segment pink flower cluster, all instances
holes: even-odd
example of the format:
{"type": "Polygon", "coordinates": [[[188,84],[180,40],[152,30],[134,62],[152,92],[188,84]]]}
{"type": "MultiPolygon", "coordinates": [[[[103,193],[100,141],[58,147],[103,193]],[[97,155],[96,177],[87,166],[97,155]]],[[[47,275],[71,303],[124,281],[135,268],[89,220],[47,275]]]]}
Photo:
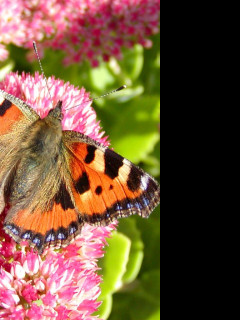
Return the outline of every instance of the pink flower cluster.
{"type": "Polygon", "coordinates": [[[43,46],[63,50],[66,54],[65,63],[69,64],[86,60],[90,61],[93,66],[98,66],[100,56],[104,61],[108,61],[111,56],[121,59],[121,49],[124,47],[132,47],[134,44],[139,43],[146,47],[151,46],[151,42],[148,37],[159,32],[159,27],[160,0],[103,0],[99,1],[91,0],[73,0],[69,1],[55,0],[40,0],[36,1],[22,0],[11,1],[7,0],[0,0],[0,61],[6,59],[7,55],[5,45],[11,43],[28,48],[32,48],[32,41],[43,42],[43,46]]]}
{"type": "MultiPolygon", "coordinates": [[[[97,318],[90,315],[96,311],[100,303],[96,301],[100,293],[99,286],[101,279],[97,274],[97,259],[103,256],[103,248],[106,243],[106,239],[114,228],[114,224],[107,227],[84,226],[80,235],[67,247],[59,250],[49,249],[45,250],[44,255],[40,256],[23,243],[21,246],[16,244],[3,230],[2,226],[7,209],[0,216],[0,319],[17,320],[60,320],[64,319],[83,320],[92,320],[97,318]]],[[[84,89],[79,90],[70,85],[53,77],[48,79],[48,84],[54,105],[59,99],[63,101],[64,109],[76,106],[78,107],[64,111],[63,128],[79,131],[106,145],[108,144],[100,130],[99,124],[96,120],[96,115],[89,100],[89,96],[84,89]]],[[[0,88],[24,100],[36,110],[42,117],[52,108],[51,100],[47,91],[45,82],[42,76],[36,73],[34,77],[24,74],[20,75],[12,73],[8,75],[4,81],[0,82],[0,88]]]]}
{"type": "Polygon", "coordinates": [[[97,318],[91,316],[97,309],[101,303],[97,302],[100,291],[99,285],[101,280],[100,276],[96,274],[97,269],[97,259],[103,256],[102,248],[105,244],[105,238],[108,237],[113,227],[99,227],[85,226],[80,236],[76,239],[74,243],[63,249],[59,252],[55,252],[52,248],[45,251],[45,255],[41,256],[25,247],[16,246],[14,242],[2,231],[2,227],[0,225],[0,238],[1,242],[0,249],[0,319],[7,319],[22,320],[26,319],[37,320],[60,320],[64,319],[85,320],[92,320],[97,318]]]}

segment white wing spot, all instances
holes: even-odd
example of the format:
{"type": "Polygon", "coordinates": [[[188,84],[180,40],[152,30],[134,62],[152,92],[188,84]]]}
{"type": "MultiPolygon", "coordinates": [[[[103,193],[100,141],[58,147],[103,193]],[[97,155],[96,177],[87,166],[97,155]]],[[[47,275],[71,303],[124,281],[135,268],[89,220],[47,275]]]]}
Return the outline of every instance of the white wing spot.
{"type": "Polygon", "coordinates": [[[0,96],[0,106],[4,101],[5,99],[4,98],[0,96]]]}
{"type": "Polygon", "coordinates": [[[143,175],[145,176],[142,176],[141,181],[141,186],[144,191],[146,191],[148,187],[149,177],[147,175],[143,175]]]}
{"type": "Polygon", "coordinates": [[[123,162],[125,165],[130,166],[131,166],[131,162],[129,160],[125,159],[124,158],[123,162]]]}

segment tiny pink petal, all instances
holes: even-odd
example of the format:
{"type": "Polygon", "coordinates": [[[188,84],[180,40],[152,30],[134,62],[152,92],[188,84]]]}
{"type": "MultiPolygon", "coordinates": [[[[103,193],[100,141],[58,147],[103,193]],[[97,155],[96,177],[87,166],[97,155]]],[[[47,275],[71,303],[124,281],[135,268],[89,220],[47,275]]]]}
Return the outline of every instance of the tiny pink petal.
{"type": "Polygon", "coordinates": [[[40,261],[39,257],[36,253],[30,252],[28,253],[27,253],[25,262],[24,262],[23,266],[27,274],[31,275],[31,276],[36,274],[37,273],[38,273],[40,265],[40,261]]]}
{"type": "Polygon", "coordinates": [[[49,291],[42,300],[44,304],[49,306],[55,308],[57,304],[57,299],[56,295],[52,295],[49,291]]]}
{"type": "Polygon", "coordinates": [[[19,262],[14,262],[12,263],[11,274],[12,274],[14,278],[19,279],[24,279],[26,274],[24,269],[19,262]]]}
{"type": "Polygon", "coordinates": [[[37,291],[42,292],[46,289],[46,281],[44,277],[40,277],[42,278],[38,278],[34,280],[35,288],[36,286],[37,291]]]}
{"type": "Polygon", "coordinates": [[[32,305],[31,309],[27,310],[26,315],[29,319],[34,320],[43,320],[43,307],[41,306],[37,306],[36,304],[32,304],[32,305]]]}
{"type": "Polygon", "coordinates": [[[1,290],[0,293],[0,307],[5,308],[10,308],[14,307],[18,304],[20,300],[17,294],[14,293],[14,290],[1,290]]]}

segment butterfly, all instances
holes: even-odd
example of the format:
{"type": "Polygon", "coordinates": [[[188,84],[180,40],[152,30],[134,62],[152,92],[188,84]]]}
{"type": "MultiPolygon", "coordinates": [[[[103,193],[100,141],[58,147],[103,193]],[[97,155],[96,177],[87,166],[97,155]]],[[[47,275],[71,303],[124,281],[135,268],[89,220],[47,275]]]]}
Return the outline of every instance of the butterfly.
{"type": "Polygon", "coordinates": [[[7,206],[7,213],[4,223],[4,230],[17,242],[26,241],[41,254],[46,247],[53,246],[59,247],[68,245],[81,231],[82,227],[85,223],[102,226],[107,225],[117,218],[127,217],[136,213],[146,219],[159,203],[160,197],[160,188],[157,182],[149,175],[129,161],[115,152],[87,136],[78,132],[68,130],[63,131],[61,124],[63,117],[63,103],[59,101],[43,120],[28,104],[16,97],[0,89],[0,215],[7,206]]]}

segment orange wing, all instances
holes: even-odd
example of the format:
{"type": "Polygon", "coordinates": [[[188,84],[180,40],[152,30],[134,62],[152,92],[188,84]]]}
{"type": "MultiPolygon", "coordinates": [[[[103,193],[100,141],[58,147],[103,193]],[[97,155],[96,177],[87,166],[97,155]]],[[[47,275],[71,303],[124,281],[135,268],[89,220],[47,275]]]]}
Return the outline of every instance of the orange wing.
{"type": "Polygon", "coordinates": [[[5,231],[18,243],[25,240],[33,247],[42,253],[45,247],[48,247],[52,245],[56,247],[66,245],[81,231],[82,222],[79,216],[71,199],[70,195],[65,186],[62,182],[58,193],[53,200],[51,208],[45,212],[38,210],[31,212],[27,210],[21,210],[16,213],[10,209],[5,221],[4,226],[5,231]]]}
{"type": "Polygon", "coordinates": [[[77,208],[83,220],[89,223],[103,225],[111,222],[114,218],[125,217],[130,215],[137,214],[146,218],[158,204],[160,199],[160,191],[159,186],[155,180],[142,170],[113,151],[102,146],[91,139],[79,133],[68,131],[64,131],[64,141],[67,148],[67,154],[73,185],[72,191],[77,208]]]}
{"type": "Polygon", "coordinates": [[[37,120],[39,117],[36,112],[21,100],[7,93],[2,90],[0,90],[0,136],[4,134],[9,133],[15,123],[26,117],[31,121],[37,120]]]}
{"type": "Polygon", "coordinates": [[[23,116],[22,112],[13,104],[9,101],[7,100],[3,100],[1,104],[1,99],[0,101],[0,135],[2,135],[8,133],[12,128],[13,124],[20,120],[23,116]]]}

